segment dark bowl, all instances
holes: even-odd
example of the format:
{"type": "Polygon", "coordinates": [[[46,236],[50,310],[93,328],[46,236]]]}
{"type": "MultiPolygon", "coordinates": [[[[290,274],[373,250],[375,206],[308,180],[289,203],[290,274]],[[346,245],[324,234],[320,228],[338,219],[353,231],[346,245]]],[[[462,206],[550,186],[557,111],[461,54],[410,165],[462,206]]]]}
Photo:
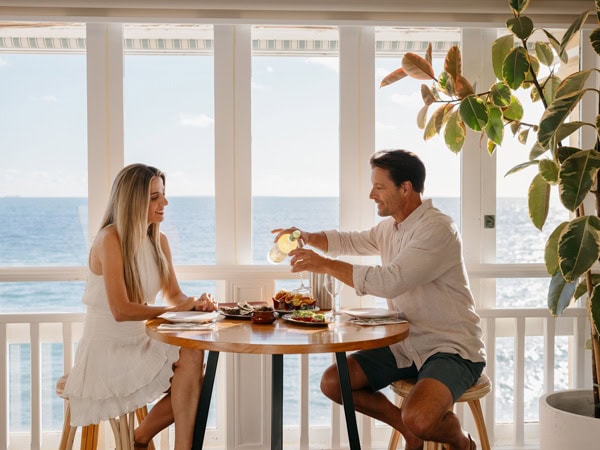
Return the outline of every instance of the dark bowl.
{"type": "Polygon", "coordinates": [[[252,314],[252,322],[258,324],[270,324],[275,321],[277,317],[277,313],[272,310],[267,310],[263,311],[254,311],[252,314]]]}

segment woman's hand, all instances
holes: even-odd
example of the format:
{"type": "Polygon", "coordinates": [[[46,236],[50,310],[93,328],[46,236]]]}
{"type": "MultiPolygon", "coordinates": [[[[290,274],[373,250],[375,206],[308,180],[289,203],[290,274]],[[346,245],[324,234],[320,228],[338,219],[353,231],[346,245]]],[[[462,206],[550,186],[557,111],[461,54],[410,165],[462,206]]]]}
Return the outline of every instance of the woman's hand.
{"type": "Polygon", "coordinates": [[[194,303],[194,310],[199,311],[214,311],[218,309],[218,304],[214,298],[211,293],[203,293],[199,299],[194,303]]]}

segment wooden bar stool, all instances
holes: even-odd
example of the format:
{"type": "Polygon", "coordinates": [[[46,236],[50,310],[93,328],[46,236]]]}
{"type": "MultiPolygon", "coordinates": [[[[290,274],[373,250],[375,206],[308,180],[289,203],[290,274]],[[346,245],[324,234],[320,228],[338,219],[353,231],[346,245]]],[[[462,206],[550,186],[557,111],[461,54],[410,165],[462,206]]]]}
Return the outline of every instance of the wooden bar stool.
{"type": "MultiPolygon", "coordinates": [[[[133,439],[134,423],[136,418],[138,424],[141,423],[148,413],[147,407],[143,406],[135,411],[121,416],[117,418],[111,418],[109,421],[115,440],[116,450],[133,450],[133,439]]],[[[59,450],[72,450],[77,427],[70,425],[70,405],[68,399],[66,399],[63,427],[60,441],[59,450]]],[[[98,438],[99,424],[90,424],[82,427],[80,450],[97,450],[98,438]]],[[[67,380],[68,374],[64,374],[56,383],[56,391],[57,395],[63,398],[64,388],[67,380]]],[[[148,450],[156,450],[151,440],[148,445],[148,450]]]]}
{"type": "MultiPolygon", "coordinates": [[[[490,450],[490,446],[481,406],[480,400],[492,390],[491,382],[486,374],[482,374],[475,384],[468,389],[456,402],[467,402],[471,410],[477,429],[482,450],[490,450]]],[[[408,379],[395,381],[390,386],[391,390],[398,396],[398,406],[401,406],[403,401],[416,383],[416,379],[408,379]]],[[[388,450],[396,450],[400,435],[399,431],[394,429],[391,434],[389,443],[388,450]]],[[[424,446],[424,450],[443,450],[442,444],[434,442],[425,442],[424,446]]]]}

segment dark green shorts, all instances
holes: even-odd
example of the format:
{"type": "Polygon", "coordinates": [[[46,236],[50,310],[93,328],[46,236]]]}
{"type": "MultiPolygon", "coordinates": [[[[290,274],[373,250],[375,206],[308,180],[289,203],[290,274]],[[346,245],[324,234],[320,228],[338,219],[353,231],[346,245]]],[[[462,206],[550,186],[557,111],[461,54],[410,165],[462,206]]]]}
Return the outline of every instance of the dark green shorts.
{"type": "Polygon", "coordinates": [[[461,358],[458,354],[445,353],[441,352],[433,355],[426,360],[421,369],[417,370],[415,365],[403,368],[398,368],[394,357],[389,347],[383,347],[375,349],[358,351],[348,355],[359,363],[369,382],[369,386],[373,391],[377,391],[389,385],[395,380],[414,378],[418,380],[425,378],[433,378],[444,384],[450,390],[455,401],[470,387],[478,380],[485,366],[485,362],[475,362],[461,358]]]}

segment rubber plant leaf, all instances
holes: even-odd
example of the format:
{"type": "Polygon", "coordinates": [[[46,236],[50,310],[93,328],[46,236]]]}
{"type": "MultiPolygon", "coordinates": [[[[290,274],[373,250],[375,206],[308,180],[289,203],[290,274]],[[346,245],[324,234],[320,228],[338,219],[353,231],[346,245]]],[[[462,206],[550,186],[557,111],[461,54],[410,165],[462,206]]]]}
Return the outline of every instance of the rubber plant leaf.
{"type": "Polygon", "coordinates": [[[424,129],[426,124],[427,114],[429,106],[429,105],[425,104],[419,111],[417,115],[417,125],[419,129],[424,129]]]}
{"type": "Polygon", "coordinates": [[[385,77],[384,77],[380,83],[380,87],[382,87],[386,86],[406,77],[407,75],[403,68],[400,68],[392,72],[385,77]]]}
{"type": "Polygon", "coordinates": [[[539,124],[538,141],[545,147],[547,147],[550,141],[555,135],[561,124],[563,124],[573,110],[579,103],[583,95],[584,91],[578,91],[555,99],[544,112],[539,124]]]}
{"type": "Polygon", "coordinates": [[[502,111],[497,107],[493,106],[488,108],[488,121],[485,127],[485,132],[488,139],[492,141],[498,145],[502,145],[503,137],[504,126],[502,118],[502,111]]]}
{"type": "Polygon", "coordinates": [[[481,131],[486,125],[488,121],[488,114],[486,106],[482,100],[474,95],[470,95],[461,101],[459,109],[462,120],[468,127],[475,131],[481,131]]]}
{"type": "Polygon", "coordinates": [[[447,119],[446,114],[448,112],[452,109],[453,105],[451,104],[444,104],[437,109],[432,115],[427,124],[424,131],[424,139],[427,140],[431,138],[437,134],[441,131],[443,125],[447,119]]]}
{"type": "Polygon", "coordinates": [[[576,282],[566,282],[559,271],[554,273],[551,279],[549,287],[547,299],[548,303],[548,307],[553,316],[560,316],[564,310],[569,306],[576,286],[576,282]]]}
{"type": "Polygon", "coordinates": [[[504,82],[499,82],[494,84],[490,90],[490,97],[493,104],[500,107],[505,107],[509,105],[511,100],[511,90],[504,82]]]}
{"type": "Polygon", "coordinates": [[[509,34],[501,37],[495,40],[492,46],[492,62],[494,73],[497,79],[501,80],[503,79],[502,70],[503,64],[506,57],[514,47],[514,36],[509,34]]]}
{"type": "MultiPolygon", "coordinates": [[[[583,276],[582,278],[578,284],[574,293],[574,299],[578,299],[582,297],[587,294],[588,290],[587,289],[587,280],[583,276]]],[[[595,286],[599,284],[600,284],[600,274],[593,274],[591,275],[592,281],[592,285],[595,286]]]]}
{"type": "Polygon", "coordinates": [[[577,18],[569,27],[563,36],[560,45],[560,52],[566,53],[567,47],[572,38],[579,34],[579,31],[589,15],[591,11],[585,11],[580,14],[577,18]]]}
{"type": "Polygon", "coordinates": [[[528,7],[530,0],[509,0],[509,6],[513,9],[515,13],[520,13],[522,12],[528,7]]]}
{"type": "Polygon", "coordinates": [[[509,19],[506,23],[507,28],[512,31],[515,36],[522,40],[527,40],[531,35],[533,31],[534,27],[533,21],[529,17],[525,16],[519,16],[509,19]]]}
{"type": "Polygon", "coordinates": [[[528,192],[528,199],[529,215],[533,224],[538,230],[542,230],[544,224],[548,215],[550,194],[550,185],[543,177],[540,173],[535,175],[530,184],[528,192]]]}
{"type": "Polygon", "coordinates": [[[593,150],[581,150],[570,156],[563,161],[559,173],[559,192],[561,201],[566,208],[573,211],[581,204],[594,185],[597,173],[600,166],[600,152],[593,150]]]}
{"type": "Polygon", "coordinates": [[[435,97],[433,92],[431,88],[425,84],[421,84],[421,93],[423,101],[425,105],[430,105],[435,102],[435,97]]]}
{"type": "Polygon", "coordinates": [[[459,153],[464,145],[466,133],[466,128],[461,119],[458,111],[453,111],[449,116],[449,117],[444,130],[444,139],[447,147],[455,153],[459,153]]]}
{"type": "Polygon", "coordinates": [[[550,45],[545,42],[539,41],[535,43],[535,52],[540,62],[546,66],[550,67],[553,63],[554,59],[554,54],[550,45]]]}
{"type": "Polygon", "coordinates": [[[574,122],[569,122],[561,124],[557,130],[556,137],[559,142],[561,141],[578,130],[587,124],[585,122],[577,121],[572,121],[574,122]]]}
{"type": "Polygon", "coordinates": [[[448,73],[455,79],[462,74],[462,61],[460,51],[458,46],[452,46],[448,51],[445,58],[444,65],[444,71],[448,73]]]}
{"type": "Polygon", "coordinates": [[[590,42],[596,53],[600,55],[600,28],[595,28],[590,35],[590,42]]]}
{"type": "Polygon", "coordinates": [[[600,286],[596,284],[593,289],[592,294],[590,300],[591,305],[590,306],[591,313],[593,325],[595,329],[596,333],[599,333],[600,327],[600,286]]]}
{"type": "Polygon", "coordinates": [[[517,47],[512,49],[505,59],[502,68],[502,76],[510,88],[514,90],[518,89],[523,83],[530,68],[529,58],[526,50],[521,47],[517,47]]]}
{"type": "Polygon", "coordinates": [[[531,160],[517,165],[507,171],[504,176],[505,177],[509,176],[533,165],[537,165],[540,163],[536,160],[531,160]]]}
{"type": "Polygon", "coordinates": [[[555,97],[558,98],[574,93],[583,89],[587,80],[592,72],[592,69],[576,72],[572,74],[567,77],[561,82],[556,90],[555,97]]]}
{"type": "Polygon", "coordinates": [[[560,46],[560,42],[548,31],[544,29],[542,29],[542,30],[546,35],[550,44],[554,49],[563,63],[567,63],[568,61],[568,56],[566,52],[561,53],[560,46]]]}
{"type": "Polygon", "coordinates": [[[435,75],[431,64],[424,58],[411,52],[404,54],[402,61],[402,67],[408,76],[416,79],[423,80],[431,80],[435,79],[435,75]]]}
{"type": "Polygon", "coordinates": [[[537,158],[547,151],[547,150],[536,141],[533,145],[530,151],[529,156],[529,160],[533,160],[537,158]]]}
{"type": "Polygon", "coordinates": [[[559,164],[561,164],[568,158],[577,153],[581,151],[581,149],[579,148],[567,146],[561,146],[556,149],[556,159],[558,160],[559,164]]]}
{"type": "MultiPolygon", "coordinates": [[[[553,75],[542,81],[542,88],[543,94],[546,104],[550,104],[554,100],[556,96],[556,92],[561,82],[560,78],[554,75],[553,75]]],[[[531,98],[533,102],[540,100],[540,95],[538,89],[531,89],[531,98]]]]}
{"type": "Polygon", "coordinates": [[[551,184],[556,184],[558,180],[559,167],[557,163],[553,160],[549,159],[541,159],[539,162],[539,172],[546,181],[551,184]]]}
{"type": "Polygon", "coordinates": [[[558,254],[558,244],[560,236],[568,224],[569,222],[565,221],[558,225],[548,238],[545,245],[544,254],[544,260],[546,269],[549,274],[554,274],[559,271],[558,254]]]}
{"type": "Polygon", "coordinates": [[[459,99],[467,98],[466,97],[475,93],[474,89],[470,82],[462,75],[457,75],[455,82],[455,89],[459,99]]]}
{"type": "Polygon", "coordinates": [[[431,41],[428,45],[425,55],[425,60],[431,64],[432,64],[432,46],[431,41]]]}
{"type": "Polygon", "coordinates": [[[578,277],[587,271],[597,261],[600,254],[600,219],[596,216],[583,216],[572,220],[567,226],[559,238],[558,249],[558,258],[560,270],[565,281],[570,282],[576,281],[578,277]]]}
{"type": "Polygon", "coordinates": [[[523,117],[524,110],[522,105],[515,95],[511,95],[510,102],[508,107],[504,108],[503,113],[505,120],[510,121],[520,121],[523,117]]]}

